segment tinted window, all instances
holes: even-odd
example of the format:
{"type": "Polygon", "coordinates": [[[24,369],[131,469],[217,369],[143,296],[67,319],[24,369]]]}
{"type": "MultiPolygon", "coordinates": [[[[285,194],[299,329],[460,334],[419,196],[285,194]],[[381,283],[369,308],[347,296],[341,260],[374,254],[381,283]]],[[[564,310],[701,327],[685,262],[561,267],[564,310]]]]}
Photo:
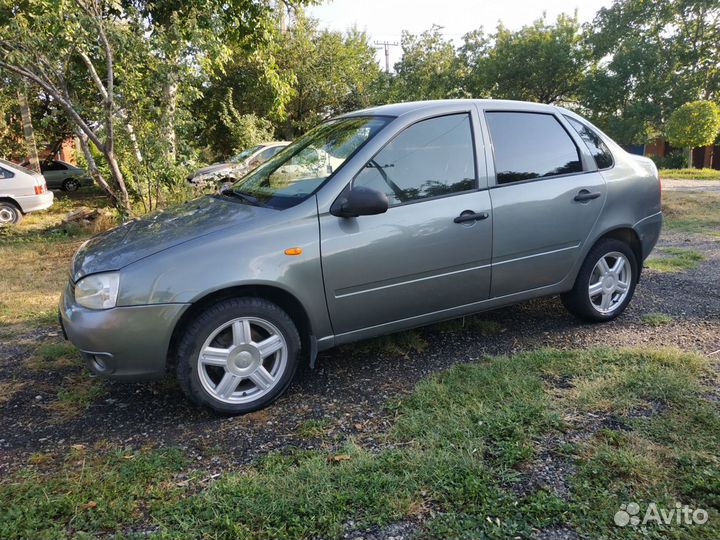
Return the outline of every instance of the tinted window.
{"type": "Polygon", "coordinates": [[[583,140],[595,159],[598,169],[604,169],[612,167],[613,163],[613,158],[609,149],[599,136],[590,127],[571,117],[565,116],[568,121],[578,133],[583,140]]]}
{"type": "Polygon", "coordinates": [[[497,182],[501,184],[512,182],[572,173],[581,172],[582,167],[578,150],[571,138],[556,118],[549,114],[514,112],[487,112],[486,116],[494,147],[497,182]]]}
{"type": "Polygon", "coordinates": [[[41,162],[41,169],[43,172],[48,171],[56,171],[67,170],[67,167],[62,163],[55,161],[50,162],[41,162]]]}
{"type": "Polygon", "coordinates": [[[457,114],[422,121],[405,129],[368,162],[354,180],[354,184],[372,188],[386,193],[391,205],[474,189],[476,184],[473,143],[469,115],[457,114]]]}
{"type": "Polygon", "coordinates": [[[1,167],[0,168],[0,178],[12,178],[14,177],[14,173],[1,167]]]}

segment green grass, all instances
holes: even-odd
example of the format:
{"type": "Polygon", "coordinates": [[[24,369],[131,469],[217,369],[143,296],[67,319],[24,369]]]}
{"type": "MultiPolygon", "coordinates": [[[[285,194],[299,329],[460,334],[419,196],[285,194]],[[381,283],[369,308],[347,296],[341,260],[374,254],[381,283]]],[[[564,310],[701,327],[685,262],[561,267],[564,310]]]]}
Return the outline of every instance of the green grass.
{"type": "Polygon", "coordinates": [[[333,423],[327,419],[309,419],[300,423],[296,429],[296,433],[303,438],[315,438],[320,437],[326,434],[333,423]]]}
{"type": "Polygon", "coordinates": [[[686,179],[709,180],[720,180],[720,170],[718,170],[707,168],[699,169],[689,168],[683,169],[660,169],[659,173],[662,178],[675,179],[686,179]]]}
{"type": "Polygon", "coordinates": [[[720,193],[708,192],[704,193],[682,192],[663,192],[663,198],[664,226],[670,230],[687,233],[697,233],[720,237],[720,193]]]}
{"type": "MultiPolygon", "coordinates": [[[[704,398],[703,382],[716,381],[705,357],[672,350],[596,350],[582,351],[542,350],[455,367],[422,381],[411,395],[390,407],[396,421],[389,433],[377,435],[388,444],[378,451],[370,451],[350,440],[334,451],[296,451],[269,454],[251,466],[227,472],[208,487],[197,481],[202,473],[192,473],[186,482],[174,482],[173,475],[187,466],[180,451],[145,451],[126,459],[122,454],[88,455],[72,451],[57,472],[47,470],[54,459],[44,455],[22,472],[0,480],[0,537],[127,536],[128,528],[150,531],[150,538],[336,538],[345,534],[345,524],[352,519],[358,529],[407,519],[420,520],[419,538],[506,538],[534,536],[536,529],[568,525],[587,537],[635,538],[640,531],[615,527],[611,520],[623,502],[656,503],[671,509],[676,501],[709,510],[711,520],[704,526],[649,527],[641,534],[648,538],[708,538],[720,536],[720,457],[720,419],[717,406],[704,398]],[[548,436],[563,439],[560,457],[575,465],[576,474],[568,479],[571,489],[566,501],[539,484],[524,484],[526,476],[534,471],[538,451],[548,436]]],[[[315,433],[327,428],[326,423],[301,423],[301,428],[315,433]]]]}
{"type": "Polygon", "coordinates": [[[688,249],[667,247],[659,249],[654,256],[646,260],[645,267],[662,272],[677,272],[696,268],[700,262],[706,258],[700,252],[688,249]]]}
{"type": "Polygon", "coordinates": [[[650,326],[656,327],[669,324],[673,322],[673,317],[667,314],[661,313],[649,313],[641,316],[641,320],[643,324],[650,326]]]}

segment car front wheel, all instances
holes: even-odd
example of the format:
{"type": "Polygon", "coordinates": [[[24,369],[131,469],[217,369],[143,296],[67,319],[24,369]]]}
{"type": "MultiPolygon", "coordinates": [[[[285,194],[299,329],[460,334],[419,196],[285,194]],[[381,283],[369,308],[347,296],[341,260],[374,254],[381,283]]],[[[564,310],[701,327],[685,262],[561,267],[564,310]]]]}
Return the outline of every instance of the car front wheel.
{"type": "Polygon", "coordinates": [[[614,319],[623,312],[632,298],[637,281],[638,265],[635,255],[627,244],[617,239],[607,238],[598,242],[589,252],[579,272],[573,289],[562,296],[563,303],[569,311],[580,319],[592,322],[604,322],[614,319]]]}
{"type": "Polygon", "coordinates": [[[267,406],[280,396],[289,386],[297,367],[300,339],[293,321],[280,307],[266,300],[257,298],[235,298],[222,301],[205,310],[186,328],[178,347],[177,375],[182,389],[195,403],[206,406],[220,413],[239,414],[250,412],[267,406]]]}

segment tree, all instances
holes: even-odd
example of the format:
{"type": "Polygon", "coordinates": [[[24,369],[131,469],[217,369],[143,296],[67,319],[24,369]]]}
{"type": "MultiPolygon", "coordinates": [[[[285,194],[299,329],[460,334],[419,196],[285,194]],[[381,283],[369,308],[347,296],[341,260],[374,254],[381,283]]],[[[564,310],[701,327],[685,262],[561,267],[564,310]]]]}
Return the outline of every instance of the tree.
{"type": "Polygon", "coordinates": [[[468,97],[462,87],[463,71],[453,42],[444,38],[439,26],[434,25],[429,29],[416,36],[404,30],[401,38],[402,58],[394,67],[396,73],[390,88],[390,100],[395,101],[406,101],[468,97]]]}
{"type": "Polygon", "coordinates": [[[688,154],[687,166],[692,168],[692,148],[710,145],[714,142],[720,131],[720,107],[715,103],[708,101],[692,101],[684,104],[672,112],[666,126],[666,135],[671,145],[687,148],[688,154]]]}
{"type": "Polygon", "coordinates": [[[291,77],[291,90],[283,111],[286,115],[278,127],[284,138],[292,138],[313,126],[322,120],[335,115],[371,105],[371,88],[381,75],[380,67],[375,60],[375,50],[368,41],[368,35],[354,28],[344,33],[319,29],[317,20],[305,17],[299,10],[287,32],[279,36],[277,49],[274,55],[280,70],[291,77]]]}
{"type": "Polygon", "coordinates": [[[659,3],[642,0],[615,0],[611,7],[600,10],[591,24],[585,27],[585,41],[595,60],[594,66],[586,80],[581,93],[581,105],[593,120],[622,144],[644,143],[657,136],[671,112],[686,102],[699,99],[718,100],[720,89],[720,5],[716,0],[667,0],[659,3]]]}
{"type": "Polygon", "coordinates": [[[524,100],[545,103],[575,102],[587,64],[587,56],[581,45],[581,36],[577,17],[560,15],[554,24],[547,24],[543,18],[514,32],[500,25],[495,34],[486,37],[481,30],[466,35],[460,53],[467,66],[466,89],[474,96],[491,96],[495,98],[524,100]]]}

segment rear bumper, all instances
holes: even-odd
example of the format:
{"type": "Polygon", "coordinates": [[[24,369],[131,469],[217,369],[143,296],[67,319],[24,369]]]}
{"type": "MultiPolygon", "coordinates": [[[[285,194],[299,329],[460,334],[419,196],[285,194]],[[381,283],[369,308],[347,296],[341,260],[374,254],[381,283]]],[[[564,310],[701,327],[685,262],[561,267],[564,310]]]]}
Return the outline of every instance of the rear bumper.
{"type": "Polygon", "coordinates": [[[641,220],[634,225],[633,228],[638,235],[642,249],[642,257],[643,261],[647,258],[658,241],[662,227],[663,219],[662,212],[658,212],[641,220]]]}
{"type": "Polygon", "coordinates": [[[172,333],[178,320],[188,304],[166,304],[120,307],[104,310],[89,310],[74,303],[73,287],[71,282],[61,296],[59,308],[59,317],[64,334],[83,354],[88,366],[95,374],[116,379],[129,380],[144,380],[162,377],[166,373],[167,356],[172,333]]]}
{"type": "Polygon", "coordinates": [[[53,205],[54,195],[51,191],[47,191],[44,193],[39,195],[35,195],[16,197],[15,200],[20,207],[23,213],[27,213],[37,211],[44,210],[53,205]]]}

